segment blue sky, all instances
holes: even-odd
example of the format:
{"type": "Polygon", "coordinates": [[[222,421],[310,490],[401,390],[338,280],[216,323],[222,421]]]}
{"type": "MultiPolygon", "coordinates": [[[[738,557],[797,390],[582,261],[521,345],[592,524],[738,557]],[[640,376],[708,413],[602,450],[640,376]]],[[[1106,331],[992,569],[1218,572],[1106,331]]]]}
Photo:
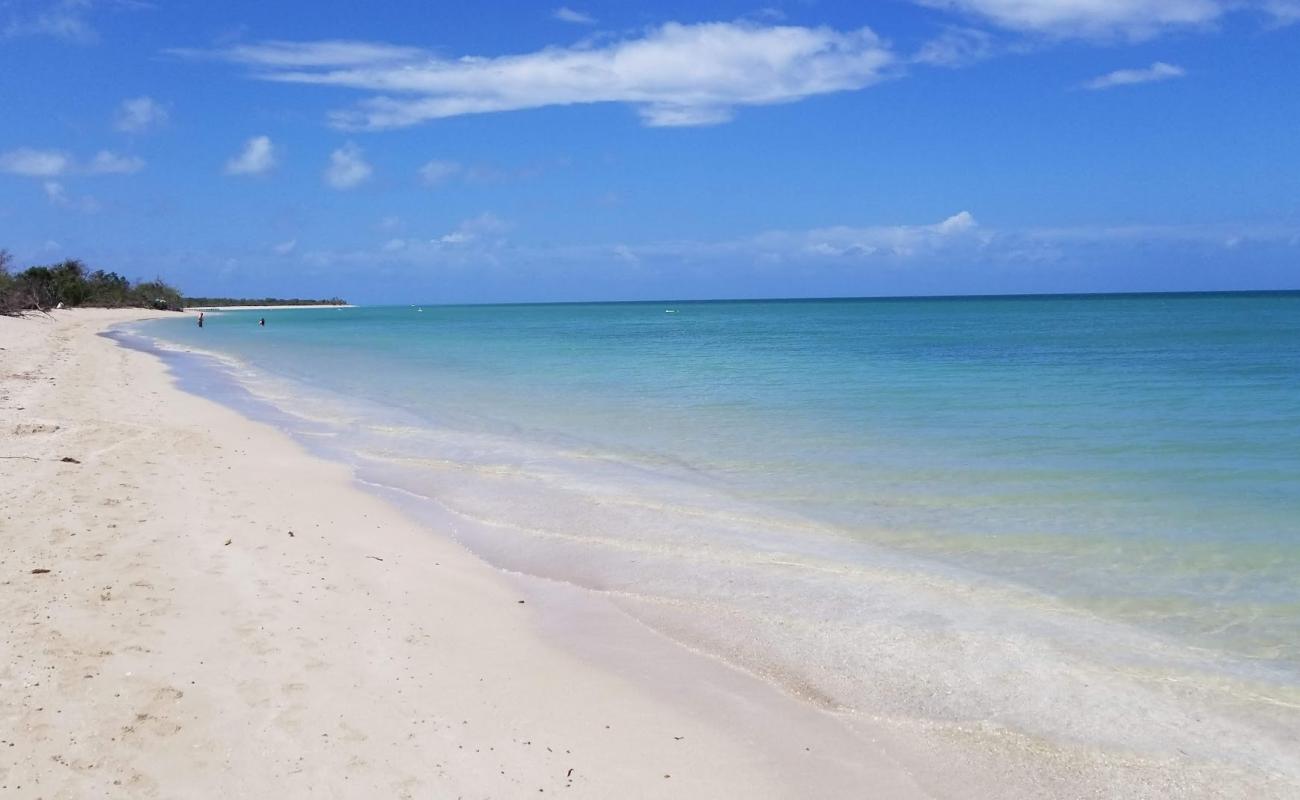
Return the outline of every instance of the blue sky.
{"type": "Polygon", "coordinates": [[[73,257],[135,277],[164,276],[192,294],[342,296],[362,302],[436,302],[1272,288],[1300,288],[1300,0],[884,0],[865,2],[543,3],[147,2],[140,0],[0,0],[0,242],[25,265],[73,257]]]}

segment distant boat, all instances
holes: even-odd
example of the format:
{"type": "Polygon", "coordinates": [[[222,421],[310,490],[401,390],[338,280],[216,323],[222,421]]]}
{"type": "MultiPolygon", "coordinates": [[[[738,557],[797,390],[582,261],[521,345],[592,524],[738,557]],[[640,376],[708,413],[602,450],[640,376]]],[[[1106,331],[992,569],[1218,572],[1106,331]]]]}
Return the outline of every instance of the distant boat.
{"type": "Polygon", "coordinates": [[[676,309],[667,309],[666,308],[665,313],[674,314],[678,313],[676,309]]]}

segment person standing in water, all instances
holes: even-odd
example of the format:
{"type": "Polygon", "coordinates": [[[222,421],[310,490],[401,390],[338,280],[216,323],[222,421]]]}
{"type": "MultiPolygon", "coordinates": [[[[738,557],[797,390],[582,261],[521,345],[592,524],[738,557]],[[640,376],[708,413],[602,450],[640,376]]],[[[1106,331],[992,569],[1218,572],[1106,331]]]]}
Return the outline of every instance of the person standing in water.
{"type": "Polygon", "coordinates": [[[198,316],[197,323],[198,327],[201,328],[204,326],[204,312],[201,311],[198,316]]]}
{"type": "Polygon", "coordinates": [[[263,317],[259,319],[259,326],[264,327],[265,327],[265,318],[263,317]]]}

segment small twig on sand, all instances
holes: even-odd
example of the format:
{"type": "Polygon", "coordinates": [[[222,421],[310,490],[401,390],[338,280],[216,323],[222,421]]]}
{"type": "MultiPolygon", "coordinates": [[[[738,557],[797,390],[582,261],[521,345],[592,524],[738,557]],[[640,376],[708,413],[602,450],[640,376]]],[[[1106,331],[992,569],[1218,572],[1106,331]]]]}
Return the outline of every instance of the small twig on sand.
{"type": "Polygon", "coordinates": [[[366,558],[375,559],[373,560],[381,561],[381,563],[384,559],[377,556],[371,555],[367,555],[366,558]]]}

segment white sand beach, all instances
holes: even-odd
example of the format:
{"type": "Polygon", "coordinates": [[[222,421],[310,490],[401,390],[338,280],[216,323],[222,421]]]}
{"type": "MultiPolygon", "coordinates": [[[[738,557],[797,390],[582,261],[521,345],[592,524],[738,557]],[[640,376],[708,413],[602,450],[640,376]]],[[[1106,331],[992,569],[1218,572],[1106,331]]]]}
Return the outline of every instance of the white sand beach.
{"type": "MultiPolygon", "coordinates": [[[[0,794],[22,798],[145,797],[517,797],[553,793],[577,797],[1293,797],[1294,780],[1269,768],[1023,735],[992,720],[939,723],[832,705],[768,675],[766,680],[679,644],[633,620],[598,592],[496,569],[455,541],[455,524],[419,523],[358,483],[348,466],[312,456],[284,432],[178,388],[162,359],[98,335],[113,325],[167,312],[86,309],[0,321],[0,794]]],[[[1138,721],[1155,712],[1139,705],[1105,710],[1138,721]]]]}
{"type": "Polygon", "coordinates": [[[347,468],[310,457],[280,432],[174,388],[161,361],[96,335],[108,325],[155,312],[80,310],[22,319],[0,318],[0,600],[0,795],[25,798],[146,797],[515,797],[557,794],[586,797],[924,796],[907,771],[870,747],[845,751],[828,716],[700,656],[701,672],[673,686],[673,667],[655,666],[655,642],[622,659],[628,670],[599,665],[552,643],[557,614],[583,626],[603,625],[601,612],[565,610],[563,593],[551,597],[486,565],[453,542],[415,525],[378,499],[353,487],[347,468]],[[631,672],[661,672],[657,690],[631,672]],[[802,748],[791,744],[802,730],[809,738],[802,748]]]}

